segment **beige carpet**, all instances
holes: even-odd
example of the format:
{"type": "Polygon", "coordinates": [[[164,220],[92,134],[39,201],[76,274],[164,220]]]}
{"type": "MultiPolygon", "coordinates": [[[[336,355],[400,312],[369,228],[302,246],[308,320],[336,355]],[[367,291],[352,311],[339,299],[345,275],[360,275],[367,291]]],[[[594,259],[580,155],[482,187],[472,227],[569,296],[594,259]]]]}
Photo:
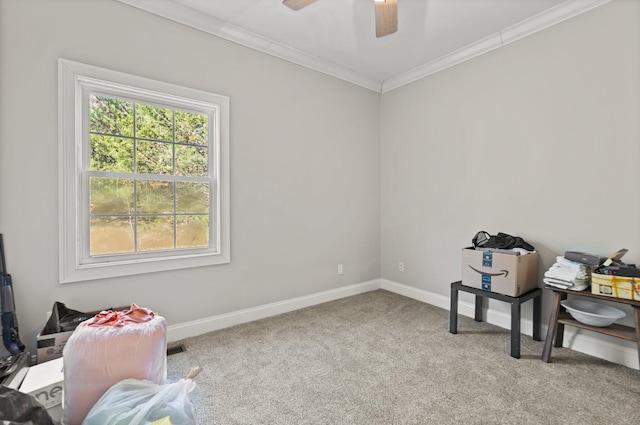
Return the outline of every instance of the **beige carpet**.
{"type": "Polygon", "coordinates": [[[168,356],[168,373],[171,381],[185,376],[193,365],[201,365],[205,370],[195,379],[199,386],[194,395],[200,424],[368,424],[640,424],[640,376],[637,370],[614,364],[564,348],[554,348],[551,364],[540,361],[544,342],[522,336],[522,358],[509,357],[509,331],[498,327],[460,316],[457,336],[448,332],[448,311],[382,290],[378,290],[180,341],[188,351],[168,356]]]}

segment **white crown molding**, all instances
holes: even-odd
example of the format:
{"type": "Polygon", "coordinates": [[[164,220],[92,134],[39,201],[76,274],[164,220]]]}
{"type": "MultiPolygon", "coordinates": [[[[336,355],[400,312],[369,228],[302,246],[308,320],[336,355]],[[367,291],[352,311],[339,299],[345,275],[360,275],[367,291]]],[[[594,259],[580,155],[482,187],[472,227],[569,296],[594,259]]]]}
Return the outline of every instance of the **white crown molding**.
{"type": "Polygon", "coordinates": [[[522,38],[540,31],[567,20],[610,2],[612,0],[567,0],[566,2],[532,17],[505,29],[500,32],[503,44],[507,45],[522,38]]]}
{"type": "Polygon", "coordinates": [[[511,43],[574,17],[610,2],[612,0],[567,0],[567,1],[492,35],[412,70],[386,80],[382,84],[382,93],[395,89],[450,67],[511,43]]]}
{"type": "Polygon", "coordinates": [[[242,45],[323,73],[377,92],[381,92],[381,82],[367,77],[349,68],[305,53],[265,38],[259,35],[213,17],[199,13],[190,8],[178,4],[171,0],[116,0],[118,1],[151,13],[242,45]]]}
{"type": "Polygon", "coordinates": [[[610,2],[612,0],[569,0],[530,18],[419,67],[383,81],[379,81],[367,77],[351,69],[291,48],[210,16],[204,15],[170,0],[117,0],[120,2],[245,46],[323,73],[377,92],[382,93],[395,89],[518,40],[595,8],[610,2]]]}
{"type": "Polygon", "coordinates": [[[382,84],[382,93],[384,93],[408,84],[448,68],[456,65],[503,46],[499,33],[496,33],[437,59],[412,70],[406,72],[386,80],[382,84]]]}

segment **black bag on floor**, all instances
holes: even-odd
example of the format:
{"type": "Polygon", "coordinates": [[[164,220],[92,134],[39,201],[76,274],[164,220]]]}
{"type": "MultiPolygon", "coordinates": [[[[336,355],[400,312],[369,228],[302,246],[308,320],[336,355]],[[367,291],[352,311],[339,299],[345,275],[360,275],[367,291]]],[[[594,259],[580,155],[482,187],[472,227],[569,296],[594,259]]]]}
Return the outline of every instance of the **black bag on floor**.
{"type": "Polygon", "coordinates": [[[32,396],[4,386],[0,386],[0,425],[55,425],[52,419],[46,410],[47,409],[32,396]]]}

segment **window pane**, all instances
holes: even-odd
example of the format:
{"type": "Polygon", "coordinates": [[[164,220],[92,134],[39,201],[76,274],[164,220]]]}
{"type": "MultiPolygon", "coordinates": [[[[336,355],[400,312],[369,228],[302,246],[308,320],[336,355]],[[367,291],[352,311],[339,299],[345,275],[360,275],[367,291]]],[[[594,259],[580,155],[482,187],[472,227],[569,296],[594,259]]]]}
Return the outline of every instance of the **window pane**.
{"type": "Polygon", "coordinates": [[[174,222],[172,217],[156,216],[158,217],[138,217],[137,222],[138,250],[142,251],[147,251],[167,249],[174,249],[174,222]]]}
{"type": "Polygon", "coordinates": [[[195,176],[204,177],[208,175],[208,156],[207,158],[208,149],[204,147],[196,147],[176,145],[175,147],[176,155],[176,165],[175,174],[179,176],[195,176]]]}
{"type": "Polygon", "coordinates": [[[205,247],[209,245],[209,216],[181,216],[177,218],[177,247],[182,248],[205,247]]]}
{"type": "Polygon", "coordinates": [[[90,137],[91,148],[90,169],[94,171],[133,172],[133,140],[101,135],[92,135],[90,137]]]}
{"type": "Polygon", "coordinates": [[[175,111],[175,142],[177,143],[192,144],[206,146],[207,144],[208,130],[208,119],[207,115],[201,114],[196,114],[180,111],[175,111]]]}
{"type": "Polygon", "coordinates": [[[173,213],[173,197],[174,191],[173,186],[173,182],[152,180],[150,181],[142,181],[137,181],[137,212],[140,214],[169,214],[173,213]]]}
{"type": "Polygon", "coordinates": [[[130,253],[134,251],[134,240],[133,219],[130,217],[95,217],[91,219],[90,240],[90,255],[98,255],[122,253],[130,253]]]}
{"type": "Polygon", "coordinates": [[[178,214],[191,213],[208,213],[209,209],[209,183],[176,182],[176,211],[178,214]]]}
{"type": "Polygon", "coordinates": [[[89,101],[90,127],[90,133],[97,133],[113,135],[133,136],[133,102],[101,96],[91,94],[89,101]]]}
{"type": "Polygon", "coordinates": [[[173,141],[173,114],[171,109],[158,107],[142,104],[136,104],[136,137],[141,138],[164,141],[173,141]]]}
{"type": "Polygon", "coordinates": [[[159,174],[170,175],[173,171],[173,153],[172,144],[156,142],[138,141],[136,147],[136,164],[138,173],[149,174],[159,174]]]}
{"type": "Polygon", "coordinates": [[[131,179],[105,178],[99,177],[90,177],[90,214],[107,214],[111,215],[120,214],[132,214],[134,202],[134,181],[131,179]]]}

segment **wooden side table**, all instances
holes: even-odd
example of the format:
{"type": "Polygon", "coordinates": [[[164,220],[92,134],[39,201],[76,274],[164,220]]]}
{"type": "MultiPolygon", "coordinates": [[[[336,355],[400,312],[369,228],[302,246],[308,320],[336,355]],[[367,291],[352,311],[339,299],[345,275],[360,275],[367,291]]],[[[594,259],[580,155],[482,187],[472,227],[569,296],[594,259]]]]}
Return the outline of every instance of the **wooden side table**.
{"type": "Polygon", "coordinates": [[[640,301],[609,297],[590,293],[590,290],[580,291],[575,291],[548,286],[544,289],[552,290],[554,294],[554,304],[550,318],[542,357],[542,361],[547,362],[551,362],[551,355],[552,347],[562,347],[563,343],[564,329],[565,325],[577,327],[631,341],[637,342],[638,346],[639,365],[640,363],[640,301]],[[580,297],[599,299],[607,301],[630,305],[633,307],[636,329],[630,327],[617,324],[613,324],[607,327],[597,327],[581,323],[571,317],[561,306],[561,301],[567,299],[568,294],[580,297]]]}
{"type": "Polygon", "coordinates": [[[490,298],[506,302],[511,304],[511,323],[510,356],[516,358],[520,358],[520,353],[521,343],[520,338],[521,304],[532,299],[534,300],[533,313],[533,340],[540,341],[541,303],[541,298],[542,290],[537,288],[522,295],[517,297],[513,297],[502,294],[487,291],[463,285],[461,281],[451,283],[451,302],[449,326],[449,332],[453,334],[457,334],[457,323],[458,291],[462,291],[475,294],[475,321],[482,322],[482,314],[483,298],[490,298]]]}

